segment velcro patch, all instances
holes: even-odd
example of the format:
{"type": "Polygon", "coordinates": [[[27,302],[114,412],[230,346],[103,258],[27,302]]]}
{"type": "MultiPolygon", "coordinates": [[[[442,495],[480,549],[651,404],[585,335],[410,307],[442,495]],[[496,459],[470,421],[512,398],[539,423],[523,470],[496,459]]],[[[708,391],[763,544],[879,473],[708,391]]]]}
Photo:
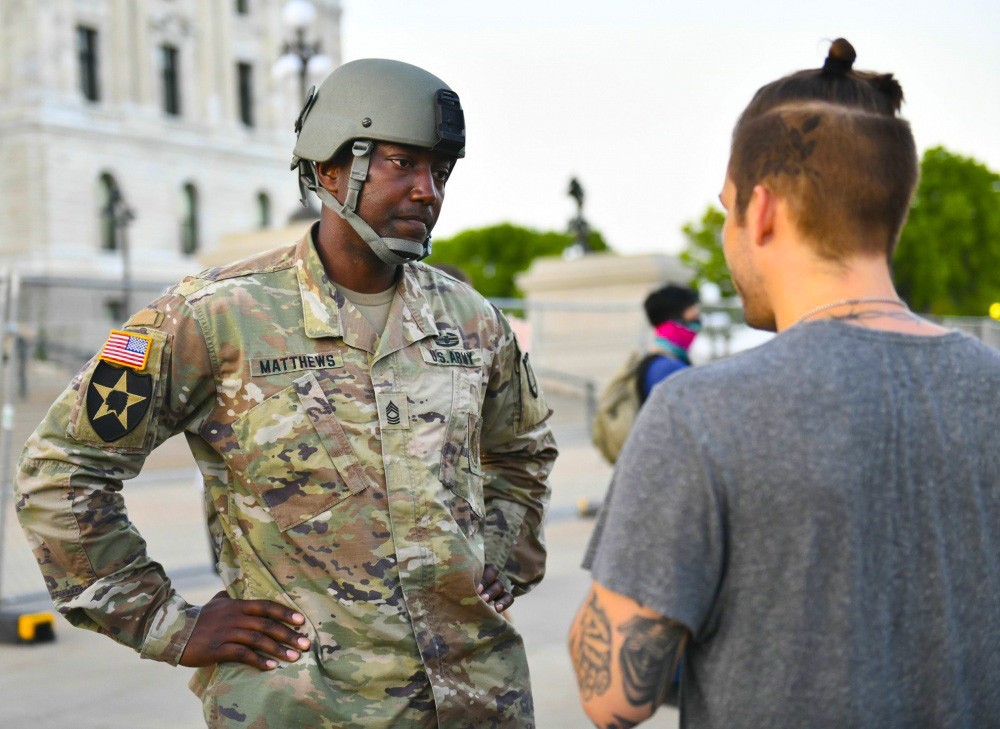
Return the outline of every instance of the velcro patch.
{"type": "Polygon", "coordinates": [[[313,354],[285,354],[272,357],[250,358],[251,375],[255,377],[269,376],[304,370],[339,368],[343,366],[343,359],[334,353],[317,353],[313,354]]]}
{"type": "Polygon", "coordinates": [[[152,343],[152,337],[145,335],[127,331],[112,330],[99,355],[99,359],[139,371],[145,369],[152,343]]]}
{"type": "Polygon", "coordinates": [[[132,327],[146,326],[153,327],[158,327],[163,319],[163,313],[157,310],[147,308],[136,313],[125,323],[125,328],[132,327]]]}
{"type": "Polygon", "coordinates": [[[447,349],[423,347],[421,349],[424,361],[430,364],[450,366],[482,367],[482,355],[479,349],[447,349]]]}
{"type": "Polygon", "coordinates": [[[149,375],[144,375],[100,361],[92,374],[86,397],[86,413],[93,431],[106,442],[117,441],[136,428],[148,411],[152,400],[153,378],[149,375]]]}

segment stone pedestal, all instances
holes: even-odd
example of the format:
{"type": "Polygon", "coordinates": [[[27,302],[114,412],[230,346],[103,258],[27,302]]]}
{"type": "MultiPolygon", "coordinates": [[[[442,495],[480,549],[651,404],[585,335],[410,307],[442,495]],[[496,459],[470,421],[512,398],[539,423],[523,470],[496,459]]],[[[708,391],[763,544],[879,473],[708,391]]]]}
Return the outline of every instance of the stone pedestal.
{"type": "Polygon", "coordinates": [[[570,384],[591,380],[601,387],[626,359],[629,352],[646,348],[650,330],[641,304],[650,291],[668,283],[687,284],[693,275],[675,257],[657,254],[626,256],[610,253],[597,253],[575,259],[547,258],[536,260],[530,269],[518,278],[518,283],[530,305],[531,338],[528,345],[532,359],[548,386],[550,381],[570,384]]]}
{"type": "Polygon", "coordinates": [[[306,233],[314,221],[304,220],[279,228],[273,228],[226,235],[220,237],[216,248],[209,252],[199,255],[199,260],[205,268],[225,265],[279,246],[295,243],[306,233]]]}

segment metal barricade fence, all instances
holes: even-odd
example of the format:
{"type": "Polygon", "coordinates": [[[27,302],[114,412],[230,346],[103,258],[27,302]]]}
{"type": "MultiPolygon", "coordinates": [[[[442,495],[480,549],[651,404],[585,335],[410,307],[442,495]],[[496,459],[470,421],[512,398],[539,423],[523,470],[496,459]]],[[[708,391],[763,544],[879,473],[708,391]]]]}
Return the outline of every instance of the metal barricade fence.
{"type": "Polygon", "coordinates": [[[943,326],[960,331],[978,339],[992,348],[1000,350],[1000,321],[985,317],[938,317],[934,319],[943,326]]]}
{"type": "MultiPolygon", "coordinates": [[[[568,385],[582,392],[586,389],[580,378],[599,388],[621,365],[631,352],[649,347],[651,333],[640,301],[530,301],[515,299],[495,299],[494,303],[509,316],[516,332],[536,365],[550,374],[554,385],[558,387],[564,374],[568,385]]],[[[702,362],[728,355],[735,348],[746,347],[742,310],[736,306],[702,305],[703,329],[696,342],[693,358],[702,362]]]]}
{"type": "MultiPolygon", "coordinates": [[[[58,395],[67,387],[77,372],[103,344],[110,330],[121,326],[121,284],[113,281],[83,278],[6,275],[0,277],[0,317],[3,334],[0,386],[2,397],[0,441],[0,607],[31,605],[47,600],[42,577],[15,515],[12,494],[17,461],[24,444],[58,395]]],[[[130,518],[137,522],[154,555],[166,564],[171,575],[210,570],[208,544],[198,489],[200,484],[193,460],[180,436],[166,442],[148,461],[142,474],[126,486],[126,501],[130,518]]],[[[129,288],[136,307],[153,299],[174,281],[132,281],[129,288]]]]}
{"type": "MultiPolygon", "coordinates": [[[[2,328],[0,435],[0,606],[41,602],[47,598],[40,573],[15,516],[11,497],[16,461],[27,438],[44,416],[50,405],[124,317],[120,307],[121,283],[100,279],[6,275],[0,276],[0,321],[2,328]]],[[[561,415],[563,428],[582,438],[588,437],[598,391],[632,351],[646,349],[650,335],[640,302],[596,302],[536,301],[505,299],[493,302],[507,313],[545,389],[579,404],[561,415]]],[[[201,480],[183,437],[175,436],[159,447],[148,459],[141,475],[126,485],[125,499],[129,514],[148,543],[150,555],[162,563],[171,577],[211,574],[210,555],[200,494],[201,480]]],[[[746,330],[739,308],[704,306],[704,329],[696,342],[695,363],[720,357],[762,341],[746,330]]],[[[965,331],[1000,350],[1000,322],[980,318],[942,319],[943,324],[965,331]]],[[[152,299],[172,282],[133,281],[130,286],[134,306],[152,299]]]]}
{"type": "MultiPolygon", "coordinates": [[[[633,351],[645,351],[649,347],[651,333],[640,301],[529,301],[517,299],[494,299],[494,303],[507,315],[524,348],[529,352],[532,363],[547,392],[553,391],[579,398],[583,404],[581,426],[589,440],[591,424],[596,411],[598,393],[609,378],[617,372],[633,351]]],[[[703,329],[692,355],[698,363],[728,355],[736,347],[746,346],[742,339],[742,312],[739,307],[703,305],[703,329]]]]}

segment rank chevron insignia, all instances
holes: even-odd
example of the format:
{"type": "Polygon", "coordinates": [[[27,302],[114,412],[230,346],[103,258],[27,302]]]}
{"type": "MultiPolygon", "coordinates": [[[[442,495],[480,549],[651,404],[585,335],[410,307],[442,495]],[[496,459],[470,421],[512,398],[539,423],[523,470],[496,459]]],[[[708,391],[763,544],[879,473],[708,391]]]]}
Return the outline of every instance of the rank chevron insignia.
{"type": "Polygon", "coordinates": [[[399,408],[391,400],[386,407],[386,416],[387,422],[391,425],[398,425],[400,422],[400,413],[399,408]]]}
{"type": "Polygon", "coordinates": [[[94,431],[107,443],[121,439],[138,425],[149,410],[152,394],[152,376],[140,375],[129,369],[114,366],[104,361],[100,361],[93,372],[87,392],[87,416],[94,431]]]}

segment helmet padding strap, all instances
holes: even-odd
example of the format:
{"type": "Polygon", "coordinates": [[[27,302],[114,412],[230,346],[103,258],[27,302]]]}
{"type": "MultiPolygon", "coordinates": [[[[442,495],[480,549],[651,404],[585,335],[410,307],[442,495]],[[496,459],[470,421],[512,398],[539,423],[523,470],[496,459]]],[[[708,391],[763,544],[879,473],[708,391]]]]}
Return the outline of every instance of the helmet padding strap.
{"type": "Polygon", "coordinates": [[[353,158],[349,178],[347,195],[345,199],[344,207],[356,213],[359,195],[363,184],[367,180],[371,153],[374,147],[374,142],[367,140],[355,140],[352,149],[353,158]]]}
{"type": "Polygon", "coordinates": [[[322,203],[346,221],[382,261],[389,265],[401,265],[407,262],[424,259],[430,252],[430,236],[422,242],[396,238],[382,238],[356,212],[361,188],[367,179],[371,152],[375,144],[368,140],[356,140],[352,148],[353,157],[348,184],[348,189],[343,205],[321,185],[316,184],[315,191],[322,203]]]}

